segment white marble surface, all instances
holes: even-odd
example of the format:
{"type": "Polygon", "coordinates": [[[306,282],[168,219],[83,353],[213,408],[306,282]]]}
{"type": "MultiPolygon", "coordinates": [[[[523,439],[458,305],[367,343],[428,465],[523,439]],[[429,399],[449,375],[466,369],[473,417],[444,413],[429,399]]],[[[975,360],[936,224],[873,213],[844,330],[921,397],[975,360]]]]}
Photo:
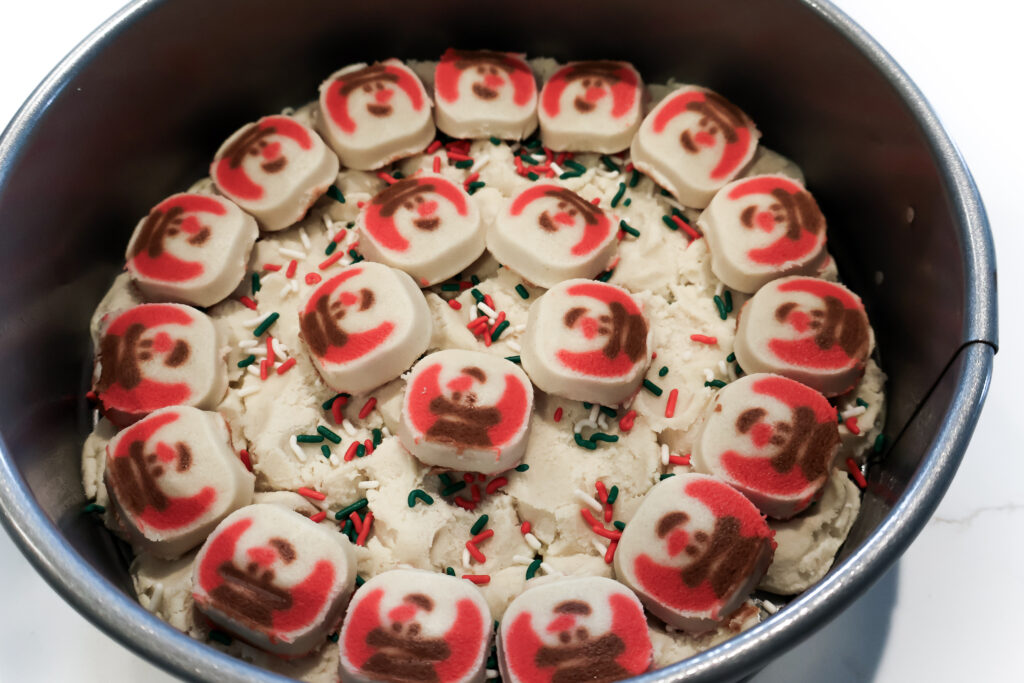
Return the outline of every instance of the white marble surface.
{"type": "MultiPolygon", "coordinates": [[[[1019,187],[1024,142],[1010,130],[1024,106],[1020,77],[1024,48],[1019,29],[1024,11],[1005,0],[976,0],[970,4],[946,0],[842,0],[838,3],[889,50],[926,94],[962,151],[980,187],[993,227],[1001,269],[1001,348],[988,402],[961,470],[934,518],[896,566],[854,605],[823,630],[754,677],[754,683],[875,681],[889,683],[916,680],[944,683],[1021,680],[1019,658],[1024,628],[1016,622],[1016,603],[1024,588],[1024,544],[1020,543],[1024,512],[1024,458],[1019,457],[1024,427],[1014,388],[1024,384],[1024,360],[1018,351],[1024,327],[1010,308],[1024,292],[1024,270],[1010,260],[1024,253],[1024,204],[1019,187]]],[[[47,681],[158,682],[174,680],[106,637],[66,605],[35,573],[4,534],[0,533],[0,614],[0,681],[33,683],[47,681]]],[[[0,122],[7,121],[35,85],[77,41],[119,7],[121,0],[38,0],[33,3],[0,3],[0,122]]]]}

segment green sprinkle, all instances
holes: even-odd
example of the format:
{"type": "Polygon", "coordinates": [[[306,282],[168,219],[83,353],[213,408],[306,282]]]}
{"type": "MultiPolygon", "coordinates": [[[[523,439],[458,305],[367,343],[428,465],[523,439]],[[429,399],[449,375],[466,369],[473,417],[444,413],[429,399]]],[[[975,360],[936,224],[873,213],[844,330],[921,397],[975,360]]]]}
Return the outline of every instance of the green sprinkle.
{"type": "Polygon", "coordinates": [[[441,490],[441,494],[443,497],[447,497],[451,496],[465,488],[468,485],[463,481],[458,481],[460,482],[449,483],[446,487],[441,490]]]}
{"type": "Polygon", "coordinates": [[[325,255],[331,255],[337,248],[338,244],[332,240],[330,241],[325,249],[325,255]]]}
{"type": "Polygon", "coordinates": [[[281,315],[277,312],[273,312],[258,326],[254,329],[253,333],[255,337],[259,337],[265,333],[278,319],[281,315]]]}
{"type": "Polygon", "coordinates": [[[738,363],[735,365],[735,369],[738,376],[744,374],[744,370],[742,369],[738,363]]]}
{"type": "Polygon", "coordinates": [[[630,206],[632,202],[632,198],[627,197],[623,203],[623,206],[628,207],[630,206]]]}
{"type": "Polygon", "coordinates": [[[256,361],[256,355],[251,355],[246,358],[237,362],[237,367],[244,368],[252,364],[256,361]]]}
{"type": "Polygon", "coordinates": [[[445,570],[445,573],[450,576],[456,576],[456,572],[455,571],[452,567],[448,566],[445,570]]]}
{"type": "Polygon", "coordinates": [[[324,443],[321,447],[321,452],[324,458],[330,459],[331,455],[332,455],[329,447],[324,443]]]}
{"type": "Polygon", "coordinates": [[[664,480],[671,477],[675,476],[675,474],[673,473],[664,473],[660,475],[659,480],[664,480]]]}
{"type": "Polygon", "coordinates": [[[622,531],[625,529],[626,525],[624,522],[619,521],[615,521],[614,520],[613,525],[617,530],[622,531]]]}
{"type": "Polygon", "coordinates": [[[521,362],[521,357],[518,355],[515,355],[511,356],[505,357],[505,359],[513,363],[520,364],[521,362]]]}
{"type": "Polygon", "coordinates": [[[522,144],[529,148],[534,149],[541,146],[541,142],[539,138],[535,137],[525,142],[522,144]]]}
{"type": "Polygon", "coordinates": [[[336,444],[341,444],[341,437],[330,429],[321,425],[317,427],[317,431],[324,437],[336,444]]]}
{"type": "Polygon", "coordinates": [[[372,442],[375,447],[381,445],[383,438],[382,430],[378,428],[371,429],[372,438],[372,442]]]}
{"type": "Polygon", "coordinates": [[[593,441],[585,439],[581,434],[577,433],[574,436],[575,443],[579,446],[591,450],[596,450],[597,444],[593,441]]]}
{"type": "Polygon", "coordinates": [[[472,526],[470,531],[472,535],[476,535],[480,533],[486,526],[489,520],[489,516],[486,514],[482,514],[475,522],[472,526]]]}
{"type": "Polygon", "coordinates": [[[324,440],[324,436],[319,434],[301,434],[296,436],[296,441],[300,443],[322,443],[324,440]]]}
{"type": "Polygon", "coordinates": [[[593,404],[589,402],[582,402],[582,404],[585,410],[589,410],[592,408],[593,404]]]}
{"type": "Polygon", "coordinates": [[[334,643],[337,643],[339,638],[339,634],[340,633],[336,632],[328,635],[328,640],[329,640],[334,643]]]}
{"type": "Polygon", "coordinates": [[[706,381],[704,384],[705,387],[722,388],[726,386],[726,382],[715,379],[717,380],[706,381]]]}
{"type": "Polygon", "coordinates": [[[354,524],[350,518],[345,520],[346,521],[342,529],[342,533],[351,537],[354,528],[354,524]]]}
{"type": "Polygon", "coordinates": [[[469,290],[474,299],[479,303],[483,303],[485,300],[485,296],[478,290],[475,287],[469,290]]]}
{"type": "Polygon", "coordinates": [[[735,362],[736,358],[735,357],[735,353],[730,353],[726,358],[726,362],[730,363],[735,362]]]}
{"type": "Polygon", "coordinates": [[[727,312],[725,304],[723,300],[720,296],[716,295],[713,298],[713,300],[715,305],[718,310],[719,315],[722,320],[727,320],[727,312]]]}
{"type": "Polygon", "coordinates": [[[454,164],[455,167],[461,169],[471,168],[474,162],[471,158],[470,159],[457,161],[454,164]]]}
{"type": "Polygon", "coordinates": [[[663,196],[671,196],[671,193],[666,189],[662,188],[659,193],[663,196]]]}
{"type": "Polygon", "coordinates": [[[345,203],[346,201],[344,196],[340,189],[334,185],[331,185],[327,190],[327,195],[340,203],[345,203]]]}
{"type": "Polygon", "coordinates": [[[489,139],[492,144],[496,146],[500,145],[502,141],[498,138],[492,135],[489,139]]]}
{"type": "Polygon", "coordinates": [[[353,264],[364,260],[364,257],[360,254],[354,249],[350,249],[348,254],[353,260],[353,264]]]}
{"type": "Polygon", "coordinates": [[[467,189],[467,193],[472,196],[475,192],[484,187],[485,187],[486,183],[482,181],[475,181],[468,184],[467,189]]]}
{"type": "Polygon", "coordinates": [[[602,282],[607,282],[613,274],[614,270],[608,270],[598,275],[595,279],[602,282]]]}
{"type": "Polygon", "coordinates": [[[632,236],[638,238],[640,235],[640,231],[626,223],[624,220],[620,220],[619,226],[623,231],[632,236]]]}
{"type": "Polygon", "coordinates": [[[527,154],[520,154],[519,157],[521,160],[529,165],[538,165],[538,162],[532,158],[533,157],[527,154]]]}
{"type": "Polygon", "coordinates": [[[364,578],[357,574],[355,578],[355,585],[358,587],[362,586],[366,581],[364,578]]]}
{"type": "Polygon", "coordinates": [[[368,501],[366,498],[362,498],[335,513],[335,519],[340,520],[345,518],[351,514],[352,512],[360,510],[368,505],[368,501]]]}
{"type": "Polygon", "coordinates": [[[330,410],[333,402],[344,395],[339,393],[325,401],[321,406],[323,410],[330,410]]]}
{"type": "Polygon", "coordinates": [[[356,457],[360,458],[366,456],[366,449],[365,444],[361,443],[357,447],[355,453],[356,457]]]}
{"type": "Polygon", "coordinates": [[[620,182],[616,193],[610,203],[610,205],[612,208],[616,207],[626,191],[626,187],[625,183],[620,182]]]}
{"type": "Polygon", "coordinates": [[[443,486],[451,486],[452,482],[451,476],[447,473],[440,473],[438,476],[440,481],[443,486]]]}
{"type": "Polygon", "coordinates": [[[101,514],[105,512],[105,506],[95,503],[90,503],[83,507],[83,512],[88,513],[101,513],[101,514]]]}
{"type": "Polygon", "coordinates": [[[392,174],[392,178],[393,177],[396,179],[402,179],[406,176],[400,171],[395,170],[392,174]]]}
{"type": "Polygon", "coordinates": [[[684,222],[689,225],[691,223],[684,214],[676,207],[671,207],[671,214],[680,218],[684,222]]]}
{"type": "Polygon", "coordinates": [[[528,470],[530,466],[524,463],[519,465],[514,469],[518,472],[524,472],[528,470]]]}
{"type": "Polygon", "coordinates": [[[522,299],[527,299],[531,296],[528,291],[523,284],[516,284],[515,290],[522,299]]]}
{"type": "Polygon", "coordinates": [[[443,291],[459,291],[461,286],[457,283],[446,283],[441,285],[440,289],[443,291]]]}
{"type": "Polygon", "coordinates": [[[576,171],[577,173],[582,174],[586,172],[587,168],[581,164],[573,160],[565,160],[564,165],[576,171]]]}
{"type": "Polygon", "coordinates": [[[662,388],[650,381],[651,380],[644,379],[643,386],[650,392],[656,396],[661,396],[663,392],[662,388]]]}
{"type": "Polygon", "coordinates": [[[475,274],[470,276],[470,282],[475,286],[480,284],[480,278],[476,275],[475,274]]]}
{"type": "Polygon", "coordinates": [[[582,176],[582,173],[574,171],[567,171],[559,174],[559,179],[564,179],[578,178],[582,176]]]}
{"type": "Polygon", "coordinates": [[[254,272],[251,277],[251,285],[252,293],[255,294],[259,292],[261,288],[260,278],[258,273],[254,272]]]}
{"type": "Polygon", "coordinates": [[[886,443],[886,439],[885,435],[880,433],[875,439],[873,448],[874,452],[879,453],[884,449],[886,443]]]}
{"type": "Polygon", "coordinates": [[[662,366],[659,371],[658,373],[659,377],[663,377],[668,374],[669,370],[667,366],[662,366]]]}
{"type": "Polygon", "coordinates": [[[613,485],[609,490],[608,494],[607,499],[608,504],[614,504],[618,496],[619,492],[617,485],[613,485]]]}
{"type": "Polygon", "coordinates": [[[595,432],[591,435],[590,439],[595,442],[600,441],[611,443],[617,442],[619,439],[619,435],[610,435],[606,433],[600,432],[595,432]]]}
{"type": "Polygon", "coordinates": [[[222,644],[226,646],[231,644],[233,641],[229,635],[222,631],[214,629],[209,632],[209,639],[222,644]]]}
{"type": "Polygon", "coordinates": [[[732,312],[733,308],[733,304],[732,295],[730,290],[726,289],[724,293],[724,299],[725,307],[727,312],[732,312]]]}
{"type": "Polygon", "coordinates": [[[491,335],[491,341],[496,342],[504,331],[506,329],[510,326],[510,322],[506,319],[499,324],[494,330],[491,335]]]}
{"type": "Polygon", "coordinates": [[[618,417],[618,412],[613,408],[605,406],[600,406],[600,412],[606,415],[611,418],[615,418],[618,417]]]}
{"type": "Polygon", "coordinates": [[[600,158],[601,161],[609,171],[615,172],[619,172],[621,170],[618,164],[617,164],[607,155],[602,155],[600,158]]]}
{"type": "Polygon", "coordinates": [[[527,173],[527,177],[532,181],[534,181],[538,180],[540,176],[536,173],[531,171],[527,173]]]}
{"type": "Polygon", "coordinates": [[[870,404],[863,399],[859,397],[855,400],[856,405],[866,408],[868,408],[870,404]]]}
{"type": "Polygon", "coordinates": [[[678,225],[673,221],[672,221],[671,217],[667,215],[663,215],[662,220],[666,226],[675,231],[678,230],[678,225]]]}
{"type": "MultiPolygon", "coordinates": [[[[492,647],[492,654],[488,656],[487,661],[486,659],[487,668],[494,669],[498,668],[496,653],[492,647]]],[[[495,631],[499,630],[498,629],[498,622],[495,622],[495,631]]]]}
{"type": "Polygon", "coordinates": [[[422,501],[427,505],[432,505],[434,501],[432,497],[421,489],[413,489],[408,495],[407,499],[408,507],[412,508],[415,507],[417,499],[422,501]]]}
{"type": "Polygon", "coordinates": [[[629,182],[629,187],[634,187],[638,184],[640,177],[640,173],[634,168],[632,171],[631,176],[629,182]]]}
{"type": "Polygon", "coordinates": [[[542,563],[543,559],[538,557],[531,562],[526,571],[526,579],[529,580],[534,578],[542,563]]]}

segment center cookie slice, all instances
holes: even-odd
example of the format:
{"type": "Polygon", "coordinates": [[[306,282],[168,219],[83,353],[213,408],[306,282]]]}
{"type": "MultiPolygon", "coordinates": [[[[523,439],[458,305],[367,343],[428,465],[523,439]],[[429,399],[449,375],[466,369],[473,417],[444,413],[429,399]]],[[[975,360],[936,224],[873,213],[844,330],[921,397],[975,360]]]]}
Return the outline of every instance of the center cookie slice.
{"type": "Polygon", "coordinates": [[[487,247],[499,261],[536,285],[549,288],[566,279],[594,277],[607,267],[617,251],[616,232],[609,217],[600,207],[588,202],[571,190],[552,184],[533,184],[507,203],[487,232],[487,247]]]}
{"type": "Polygon", "coordinates": [[[367,392],[399,376],[425,351],[430,340],[432,326],[429,308],[420,290],[406,273],[378,263],[364,262],[346,268],[316,289],[300,312],[301,335],[314,365],[328,386],[338,391],[356,394],[367,392]]]}
{"type": "Polygon", "coordinates": [[[489,474],[504,471],[516,466],[524,454],[528,438],[533,402],[533,388],[527,375],[514,363],[485,353],[461,350],[446,350],[428,355],[414,366],[408,377],[399,432],[401,443],[423,463],[455,470],[489,474]]]}
{"type": "Polygon", "coordinates": [[[719,94],[696,86],[683,86],[661,101],[645,118],[631,144],[631,157],[636,167],[670,192],[683,204],[697,208],[705,207],[720,188],[732,180],[753,157],[761,134],[744,112],[719,94]]]}
{"type": "Polygon", "coordinates": [[[546,392],[567,398],[611,406],[623,402],[638,388],[651,361],[652,331],[639,302],[626,290],[617,286],[589,280],[568,280],[549,290],[530,309],[521,354],[523,367],[537,387],[546,392]]]}
{"type": "Polygon", "coordinates": [[[433,681],[437,683],[467,683],[483,681],[492,630],[490,610],[480,591],[470,582],[440,573],[406,569],[396,569],[379,574],[365,583],[355,595],[348,609],[340,634],[341,652],[339,672],[342,683],[369,683],[373,681],[433,681]]]}
{"type": "Polygon", "coordinates": [[[358,170],[373,170],[420,151],[430,143],[435,133],[430,101],[418,77],[398,59],[390,59],[373,65],[357,64],[348,66],[331,75],[320,87],[318,127],[345,167],[358,170]]]}
{"type": "Polygon", "coordinates": [[[202,542],[214,527],[229,513],[252,502],[254,479],[231,448],[228,426],[220,415],[188,407],[173,407],[157,411],[116,435],[107,446],[105,482],[118,511],[118,517],[133,543],[161,558],[174,558],[202,542]]]}
{"type": "Polygon", "coordinates": [[[499,663],[503,680],[513,683],[528,683],[558,681],[582,681],[613,682],[641,674],[650,668],[653,651],[642,606],[636,596],[619,582],[603,577],[574,577],[561,579],[529,588],[512,601],[503,617],[498,637],[499,663]]]}
{"type": "Polygon", "coordinates": [[[614,559],[616,577],[635,591],[648,609],[668,624],[692,633],[700,633],[713,628],[741,605],[766,571],[774,552],[773,533],[755,506],[736,490],[716,478],[699,474],[683,474],[665,479],[648,491],[622,534],[614,559]]]}
{"type": "Polygon", "coordinates": [[[752,374],[733,382],[719,391],[693,448],[693,464],[698,471],[711,474],[734,486],[770,518],[787,519],[802,511],[816,498],[827,481],[840,444],[836,411],[822,394],[794,380],[771,374],[752,374]]]}
{"type": "Polygon", "coordinates": [[[572,151],[606,153],[616,153],[628,147],[640,123],[644,91],[640,75],[630,63],[613,61],[589,61],[571,63],[556,71],[545,84],[541,93],[538,114],[543,145],[555,151],[572,151]]]}
{"type": "Polygon", "coordinates": [[[243,127],[226,140],[217,152],[210,168],[210,175],[219,190],[243,209],[254,216],[265,231],[283,230],[298,221],[334,181],[339,170],[338,160],[314,131],[289,116],[267,116],[243,127]]]}
{"type": "Polygon", "coordinates": [[[227,389],[227,369],[222,357],[219,335],[211,319],[196,309],[178,304],[143,304],[117,314],[102,329],[93,387],[106,417],[117,426],[125,426],[158,409],[174,405],[184,405],[210,410],[222,399],[227,389]]]}
{"type": "Polygon", "coordinates": [[[492,137],[509,140],[519,140],[529,136],[537,126],[537,88],[533,73],[524,59],[517,54],[486,51],[469,51],[449,49],[442,56],[435,70],[434,80],[437,127],[449,136],[460,139],[492,137]]]}
{"type": "Polygon", "coordinates": [[[485,238],[478,208],[462,188],[441,176],[426,175],[397,181],[371,199],[360,212],[357,221],[362,252],[367,258],[406,271],[422,288],[437,283],[457,274],[479,257],[485,249],[485,238]]]}
{"type": "Polygon", "coordinates": [[[246,641],[271,653],[288,656],[302,656],[322,644],[328,635],[339,626],[344,608],[354,587],[356,566],[354,549],[346,538],[283,506],[272,504],[256,504],[237,510],[220,523],[197,554],[193,570],[193,596],[197,608],[213,622],[246,641]]]}

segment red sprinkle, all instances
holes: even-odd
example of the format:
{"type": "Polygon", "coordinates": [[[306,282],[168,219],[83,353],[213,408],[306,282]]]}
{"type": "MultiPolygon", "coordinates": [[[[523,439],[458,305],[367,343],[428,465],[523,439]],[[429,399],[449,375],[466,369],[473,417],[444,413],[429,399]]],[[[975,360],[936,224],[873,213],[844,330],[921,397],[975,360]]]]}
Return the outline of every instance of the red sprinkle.
{"type": "Polygon", "coordinates": [[[374,518],[373,513],[368,511],[363,522],[363,529],[358,534],[356,545],[362,546],[365,545],[366,538],[368,534],[374,518]]]}
{"type": "Polygon", "coordinates": [[[458,162],[459,161],[472,161],[472,158],[469,156],[460,152],[453,150],[448,150],[447,154],[450,160],[458,162]]]}
{"type": "Polygon", "coordinates": [[[470,321],[467,325],[467,328],[472,329],[482,323],[486,323],[488,319],[487,315],[482,315],[470,321]]]}
{"type": "Polygon", "coordinates": [[[600,527],[601,523],[595,518],[589,509],[585,508],[581,508],[581,514],[582,516],[590,527],[600,527]]]}
{"type": "Polygon", "coordinates": [[[676,455],[672,454],[674,455],[669,455],[669,464],[676,465],[685,466],[689,466],[691,463],[691,458],[690,454],[680,455],[676,455]]]}
{"type": "Polygon", "coordinates": [[[532,526],[529,521],[524,521],[521,525],[520,530],[523,535],[531,532],[532,526]]]}
{"type": "Polygon", "coordinates": [[[433,159],[432,169],[435,174],[439,174],[441,171],[441,158],[436,156],[433,159]]]}
{"type": "Polygon", "coordinates": [[[600,203],[600,197],[595,197],[595,198],[591,200],[591,203],[597,207],[600,203]]]}
{"type": "Polygon", "coordinates": [[[341,400],[346,397],[339,397],[333,401],[331,405],[332,416],[336,425],[341,425],[344,420],[344,416],[342,409],[346,402],[347,401],[341,400]]]}
{"type": "Polygon", "coordinates": [[[265,381],[268,377],[269,370],[269,366],[266,359],[260,362],[260,378],[265,381]]]}
{"type": "Polygon", "coordinates": [[[318,523],[326,519],[327,514],[326,511],[320,511],[308,518],[315,523],[318,523]]]}
{"type": "Polygon", "coordinates": [[[327,268],[339,261],[347,252],[343,250],[339,250],[319,264],[318,269],[322,270],[327,268]]]}
{"type": "Polygon", "coordinates": [[[658,354],[657,354],[656,350],[655,352],[652,352],[652,360],[656,359],[658,354]]]}
{"type": "Polygon", "coordinates": [[[846,462],[847,468],[854,480],[857,486],[862,489],[866,489],[867,482],[862,472],[853,458],[847,458],[846,462]]]}
{"type": "Polygon", "coordinates": [[[269,271],[276,272],[281,270],[282,266],[275,264],[264,264],[263,269],[269,271]]]}
{"type": "Polygon", "coordinates": [[[712,345],[716,345],[718,341],[716,337],[700,334],[690,334],[690,339],[695,342],[712,345]]]}
{"type": "Polygon", "coordinates": [[[448,304],[452,309],[457,311],[462,309],[462,304],[455,299],[449,299],[448,304]]]}
{"type": "Polygon", "coordinates": [[[610,523],[612,521],[613,515],[612,505],[605,503],[604,508],[604,519],[606,523],[610,523]]]}
{"type": "Polygon", "coordinates": [[[473,484],[470,489],[471,493],[471,497],[474,503],[480,502],[482,496],[480,492],[479,485],[473,484]]]}
{"type": "Polygon", "coordinates": [[[467,541],[465,545],[466,548],[473,559],[480,563],[486,562],[486,556],[474,545],[472,541],[467,541]]]}
{"type": "Polygon", "coordinates": [[[506,317],[506,313],[502,310],[495,319],[494,327],[501,325],[501,323],[505,321],[506,317]]]}
{"type": "Polygon", "coordinates": [[[241,461],[250,472],[252,471],[251,457],[249,453],[246,449],[239,450],[239,457],[241,461]]]}
{"type": "Polygon", "coordinates": [[[508,483],[507,477],[497,477],[488,483],[485,489],[487,494],[492,494],[500,488],[508,483]]]}
{"type": "Polygon", "coordinates": [[[594,533],[614,541],[618,541],[621,537],[621,531],[607,529],[601,525],[590,527],[594,533]]]}
{"type": "Polygon", "coordinates": [[[490,347],[492,343],[491,334],[484,334],[483,338],[485,345],[485,347],[490,347]]]}
{"type": "Polygon", "coordinates": [[[631,162],[630,162],[625,165],[624,170],[627,174],[633,171],[634,167],[633,163],[631,162]]]}
{"type": "Polygon", "coordinates": [[[678,396],[678,389],[673,388],[670,393],[667,402],[664,414],[666,418],[672,418],[675,412],[678,396]]]}
{"type": "Polygon", "coordinates": [[[243,305],[252,310],[258,310],[257,304],[248,296],[242,296],[239,300],[243,305]]]}
{"type": "Polygon", "coordinates": [[[295,358],[289,358],[278,367],[276,371],[278,375],[282,375],[289,371],[293,367],[295,366],[297,362],[295,358]]]}
{"type": "Polygon", "coordinates": [[[358,535],[361,532],[364,525],[362,519],[359,515],[357,511],[353,511],[348,517],[352,522],[355,530],[358,535]]]}
{"type": "Polygon", "coordinates": [[[383,171],[376,172],[377,177],[384,181],[390,185],[396,183],[397,179],[390,174],[383,171]]]}
{"type": "Polygon", "coordinates": [[[612,541],[609,545],[608,549],[605,554],[604,561],[608,564],[612,564],[617,547],[618,541],[612,541]]]}
{"type": "Polygon", "coordinates": [[[466,499],[461,496],[456,496],[453,500],[455,504],[464,509],[472,511],[476,508],[476,503],[473,502],[466,499]]]}
{"type": "Polygon", "coordinates": [[[671,215],[671,220],[690,237],[692,242],[693,241],[700,239],[701,235],[695,230],[685,221],[676,214],[671,215]]]}
{"type": "Polygon", "coordinates": [[[619,424],[620,430],[626,432],[630,431],[634,427],[634,423],[637,416],[636,410],[631,409],[620,419],[619,424]]]}
{"type": "Polygon", "coordinates": [[[276,360],[276,355],[273,344],[273,336],[268,335],[266,339],[266,361],[268,364],[268,366],[272,366],[276,360]]]}
{"type": "Polygon", "coordinates": [[[305,277],[305,282],[309,285],[313,285],[317,284],[322,281],[322,277],[317,273],[308,273],[305,277]]]}
{"type": "Polygon", "coordinates": [[[441,148],[442,144],[439,139],[436,139],[426,148],[425,153],[428,154],[432,154],[441,148]]]}
{"type": "Polygon", "coordinates": [[[305,497],[320,501],[324,500],[326,499],[326,495],[320,492],[314,490],[307,487],[300,487],[297,491],[297,493],[305,497]]]}
{"type": "Polygon", "coordinates": [[[849,431],[854,435],[859,435],[861,432],[856,417],[850,417],[844,421],[844,424],[849,431]]]}
{"type": "Polygon", "coordinates": [[[348,462],[352,460],[356,455],[356,451],[358,447],[359,443],[355,441],[348,447],[344,456],[344,461],[348,462]]]}
{"type": "Polygon", "coordinates": [[[467,484],[471,484],[474,480],[473,475],[472,473],[464,473],[463,477],[463,481],[467,484]]]}
{"type": "Polygon", "coordinates": [[[495,533],[493,529],[486,529],[472,538],[470,542],[475,545],[494,536],[495,533]]]}
{"type": "Polygon", "coordinates": [[[365,419],[376,406],[377,400],[375,397],[370,397],[363,406],[360,410],[358,414],[359,419],[365,419]]]}
{"type": "Polygon", "coordinates": [[[484,585],[489,583],[492,578],[488,575],[479,575],[465,574],[461,577],[470,581],[475,584],[480,585],[484,585]]]}
{"type": "Polygon", "coordinates": [[[484,299],[485,304],[493,310],[496,308],[493,300],[490,294],[485,294],[484,299]]]}
{"type": "Polygon", "coordinates": [[[607,489],[605,485],[602,481],[598,480],[595,484],[595,488],[597,493],[597,499],[602,503],[607,502],[607,498],[608,494],[607,489]]]}
{"type": "Polygon", "coordinates": [[[293,278],[297,269],[298,265],[297,259],[292,259],[288,265],[285,273],[287,278],[293,278]]]}
{"type": "Polygon", "coordinates": [[[358,201],[357,204],[357,208],[361,209],[365,206],[365,202],[363,201],[358,201]]]}
{"type": "Polygon", "coordinates": [[[467,186],[472,183],[479,179],[479,172],[474,172],[466,178],[464,182],[464,186],[467,186]]]}
{"type": "Polygon", "coordinates": [[[374,449],[373,443],[372,439],[366,439],[363,443],[365,450],[366,455],[372,454],[374,449]]]}
{"type": "Polygon", "coordinates": [[[556,409],[553,418],[556,423],[561,421],[563,414],[563,409],[561,406],[556,409]]]}
{"type": "Polygon", "coordinates": [[[333,237],[332,241],[339,244],[344,240],[348,233],[346,229],[339,230],[333,237]]]}

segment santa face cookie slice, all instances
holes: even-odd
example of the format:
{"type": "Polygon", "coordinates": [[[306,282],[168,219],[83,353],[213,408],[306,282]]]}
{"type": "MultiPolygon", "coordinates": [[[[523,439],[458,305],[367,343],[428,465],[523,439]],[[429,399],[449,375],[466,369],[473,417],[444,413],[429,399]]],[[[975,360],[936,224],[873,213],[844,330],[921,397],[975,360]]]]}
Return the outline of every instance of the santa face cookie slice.
{"type": "Polygon", "coordinates": [[[754,155],[760,134],[749,118],[737,107],[717,93],[694,86],[684,86],[664,99],[645,118],[631,145],[632,160],[636,167],[664,187],[685,205],[700,208],[706,207],[716,192],[735,177],[754,155]]]}
{"type": "Polygon", "coordinates": [[[489,474],[504,471],[516,466],[524,454],[528,437],[533,400],[533,390],[529,379],[519,367],[510,361],[480,352],[461,350],[444,350],[426,356],[413,367],[407,381],[399,433],[402,444],[424,464],[456,470],[489,474]]]}
{"type": "Polygon", "coordinates": [[[736,490],[716,478],[700,474],[685,474],[667,478],[649,490],[620,538],[614,561],[617,578],[634,590],[649,610],[668,624],[693,634],[709,630],[740,606],[766,571],[774,552],[773,533],[755,506],[736,490]]]}
{"type": "Polygon", "coordinates": [[[442,56],[435,70],[435,112],[437,127],[446,134],[459,139],[494,137],[509,140],[520,140],[530,135],[537,126],[537,89],[533,73],[523,58],[516,54],[485,51],[468,51],[449,49],[442,56]]]}
{"type": "Polygon", "coordinates": [[[311,205],[322,196],[334,181],[339,170],[339,161],[314,131],[289,116],[268,116],[245,126],[231,136],[219,149],[210,168],[210,175],[219,190],[243,209],[254,216],[263,230],[274,231],[289,227],[304,216],[311,205]]]}
{"type": "Polygon", "coordinates": [[[311,359],[324,381],[335,390],[356,394],[367,392],[399,376],[425,351],[431,335],[431,315],[423,295],[407,274],[378,263],[364,262],[346,268],[315,290],[300,311],[300,330],[311,359]]]}
{"type": "Polygon", "coordinates": [[[567,398],[611,406],[625,401],[638,388],[651,361],[652,331],[641,306],[624,288],[590,280],[571,280],[562,283],[545,293],[530,309],[521,355],[522,366],[536,386],[546,392],[567,398]]]}
{"type": "Polygon", "coordinates": [[[107,447],[105,481],[121,522],[133,542],[158,557],[172,559],[201,543],[221,520],[231,512],[250,503],[253,495],[254,477],[245,467],[233,450],[227,425],[221,415],[188,407],[173,407],[159,410],[117,434],[107,447]]]}
{"type": "Polygon", "coordinates": [[[618,246],[612,221],[600,207],[588,202],[571,190],[552,184],[533,184],[510,200],[487,231],[487,247],[499,261],[536,285],[549,288],[564,280],[572,278],[592,278],[604,270],[615,256],[618,246]]]}
{"type": "Polygon", "coordinates": [[[111,320],[101,334],[94,388],[105,416],[118,426],[128,425],[161,408],[178,404],[212,410],[223,397],[227,388],[227,370],[221,354],[221,346],[214,323],[204,314],[190,307],[177,304],[143,304],[124,311],[111,320]]]}
{"type": "Polygon", "coordinates": [[[542,88],[538,114],[543,145],[553,150],[610,153],[618,152],[628,147],[640,123],[644,88],[639,74],[630,63],[613,61],[573,62],[555,72],[542,88]]]}
{"type": "Polygon", "coordinates": [[[736,291],[752,293],[768,282],[779,277],[802,274],[811,275],[819,271],[827,255],[825,219],[812,195],[799,183],[784,176],[765,175],[745,178],[725,186],[715,196],[698,220],[698,225],[707,239],[712,258],[712,271],[727,286],[736,291]]]}
{"type": "Polygon", "coordinates": [[[562,579],[529,588],[513,600],[504,615],[498,635],[499,663],[503,680],[513,683],[550,683],[566,681],[617,681],[646,672],[651,665],[653,651],[641,602],[630,590],[617,581],[602,577],[576,577],[562,579]]]}
{"type": "Polygon", "coordinates": [[[459,273],[483,253],[485,246],[484,228],[481,223],[479,209],[462,188],[441,176],[426,175],[397,181],[378,194],[363,207],[356,221],[360,235],[360,248],[366,258],[406,271],[422,288],[434,284],[459,273]]]}
{"type": "Polygon", "coordinates": [[[830,397],[839,395],[853,388],[862,375],[870,349],[870,330],[867,316],[861,300],[843,285],[813,278],[796,276],[776,280],[762,287],[742,308],[739,317],[735,346],[737,361],[748,373],[769,372],[780,374],[803,383],[830,397]]]}
{"type": "Polygon", "coordinates": [[[802,511],[819,495],[828,478],[840,444],[836,411],[822,394],[794,380],[771,374],[752,374],[731,383],[719,391],[693,448],[693,463],[697,471],[711,474],[728,483],[741,492],[769,517],[787,519],[802,511]]]}
{"type": "Polygon", "coordinates": [[[209,307],[227,297],[243,279],[250,253],[259,233],[255,220],[227,199],[208,195],[183,193],[172,195],[153,208],[137,226],[128,245],[126,269],[147,299],[159,301],[174,301],[209,307]]]}
{"type": "Polygon", "coordinates": [[[198,553],[193,567],[193,596],[197,608],[214,623],[255,646],[275,654],[292,657],[305,654],[323,643],[327,636],[339,626],[344,608],[354,587],[356,566],[354,549],[345,537],[284,506],[273,504],[256,504],[237,510],[219,524],[198,553]]]}
{"type": "Polygon", "coordinates": [[[340,634],[340,679],[345,683],[368,683],[372,681],[459,683],[483,681],[492,630],[490,610],[480,591],[470,582],[443,574],[418,570],[398,569],[379,574],[365,583],[355,595],[348,609],[340,634]]]}
{"type": "Polygon", "coordinates": [[[390,59],[373,65],[357,64],[343,68],[328,78],[320,87],[318,125],[328,143],[346,167],[358,170],[372,170],[419,152],[431,142],[435,133],[430,101],[418,77],[398,60],[390,59]]]}

